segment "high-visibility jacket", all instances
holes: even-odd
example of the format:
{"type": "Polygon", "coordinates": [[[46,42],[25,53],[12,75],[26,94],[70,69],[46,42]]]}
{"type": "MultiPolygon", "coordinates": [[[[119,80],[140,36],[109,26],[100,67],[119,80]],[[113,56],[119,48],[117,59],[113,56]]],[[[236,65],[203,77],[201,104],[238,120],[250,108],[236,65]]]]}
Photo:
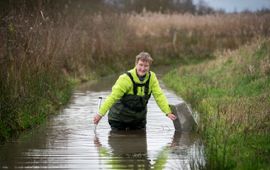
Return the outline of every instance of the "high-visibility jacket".
{"type": "MultiPolygon", "coordinates": [[[[123,97],[129,95],[134,95],[134,84],[128,74],[124,73],[125,74],[120,75],[118,79],[112,88],[112,92],[111,93],[106,99],[102,105],[99,110],[99,113],[102,117],[106,114],[109,109],[114,109],[114,105],[118,102],[120,102],[123,97]]],[[[171,113],[171,110],[168,103],[167,99],[164,94],[159,85],[159,83],[156,76],[154,72],[150,71],[151,72],[147,73],[143,81],[140,81],[136,73],[136,68],[133,69],[128,71],[131,75],[133,79],[136,84],[146,84],[149,78],[149,84],[148,95],[154,94],[153,95],[157,103],[161,110],[162,111],[166,114],[171,113]]],[[[146,97],[147,102],[150,96],[145,96],[145,90],[146,90],[145,86],[137,86],[137,96],[146,97]]],[[[138,109],[137,111],[142,111],[138,109]]]]}

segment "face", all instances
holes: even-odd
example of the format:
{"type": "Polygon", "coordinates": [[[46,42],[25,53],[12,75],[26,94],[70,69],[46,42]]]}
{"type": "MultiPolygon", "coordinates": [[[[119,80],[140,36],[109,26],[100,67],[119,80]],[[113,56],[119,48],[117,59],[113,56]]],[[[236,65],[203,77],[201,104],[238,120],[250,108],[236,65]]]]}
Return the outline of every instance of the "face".
{"type": "Polygon", "coordinates": [[[145,61],[139,60],[136,65],[136,69],[137,73],[139,76],[143,76],[149,71],[150,67],[150,66],[149,62],[145,61]]]}

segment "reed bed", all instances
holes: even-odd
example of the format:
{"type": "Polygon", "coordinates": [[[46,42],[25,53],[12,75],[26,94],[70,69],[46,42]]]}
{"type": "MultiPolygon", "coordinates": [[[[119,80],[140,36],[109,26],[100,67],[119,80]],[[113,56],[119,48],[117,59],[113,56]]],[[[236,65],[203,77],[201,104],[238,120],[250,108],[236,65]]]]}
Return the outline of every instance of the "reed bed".
{"type": "Polygon", "coordinates": [[[192,34],[192,32],[197,31],[201,32],[205,36],[217,36],[221,35],[234,36],[238,36],[240,37],[245,36],[249,36],[262,34],[269,35],[269,29],[268,24],[266,24],[269,20],[269,14],[264,15],[248,14],[218,14],[204,15],[198,16],[191,14],[181,14],[183,15],[175,14],[171,14],[149,13],[146,12],[142,14],[135,14],[130,16],[129,21],[129,25],[136,28],[136,35],[141,36],[150,35],[159,37],[162,36],[168,36],[170,33],[170,29],[181,30],[188,31],[187,34],[192,34]]]}

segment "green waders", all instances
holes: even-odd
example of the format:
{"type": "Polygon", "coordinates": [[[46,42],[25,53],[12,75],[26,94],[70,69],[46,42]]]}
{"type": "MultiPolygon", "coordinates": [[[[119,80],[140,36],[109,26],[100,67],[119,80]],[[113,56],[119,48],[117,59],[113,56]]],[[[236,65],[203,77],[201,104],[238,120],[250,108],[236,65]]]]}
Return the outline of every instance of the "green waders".
{"type": "Polygon", "coordinates": [[[129,129],[141,129],[145,128],[146,122],[147,104],[151,94],[152,93],[148,94],[149,90],[149,83],[151,75],[149,71],[149,77],[145,84],[139,84],[135,82],[130,72],[125,73],[129,76],[133,83],[133,94],[124,94],[124,96],[118,101],[114,104],[110,110],[108,115],[109,123],[110,124],[112,129],[122,130],[129,129]],[[137,87],[144,87],[144,96],[138,96],[137,93],[137,87]]]}

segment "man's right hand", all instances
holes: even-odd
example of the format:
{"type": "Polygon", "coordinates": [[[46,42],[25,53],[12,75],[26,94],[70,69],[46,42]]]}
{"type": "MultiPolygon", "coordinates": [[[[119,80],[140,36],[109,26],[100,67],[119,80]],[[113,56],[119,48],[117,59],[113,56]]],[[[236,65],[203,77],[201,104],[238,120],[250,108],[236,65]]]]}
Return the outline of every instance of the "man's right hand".
{"type": "Polygon", "coordinates": [[[93,119],[93,123],[96,124],[98,124],[102,117],[103,116],[101,116],[98,114],[96,114],[93,119]]]}

